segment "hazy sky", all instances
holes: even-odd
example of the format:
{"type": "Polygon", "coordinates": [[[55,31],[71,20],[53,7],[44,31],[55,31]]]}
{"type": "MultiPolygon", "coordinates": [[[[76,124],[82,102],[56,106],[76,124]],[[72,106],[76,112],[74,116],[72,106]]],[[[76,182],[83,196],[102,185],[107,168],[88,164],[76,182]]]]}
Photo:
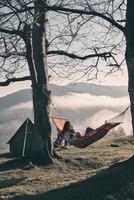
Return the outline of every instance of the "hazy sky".
{"type": "MultiPolygon", "coordinates": [[[[84,19],[86,22],[87,18],[85,15],[83,18],[79,17],[80,18],[73,21],[75,22],[68,25],[68,18],[63,16],[63,14],[52,12],[48,12],[48,16],[49,24],[47,27],[47,35],[48,41],[53,41],[50,46],[53,50],[55,49],[66,50],[69,52],[78,53],[82,52],[83,55],[90,54],[88,53],[93,53],[94,49],[93,47],[97,47],[101,48],[104,47],[104,44],[108,44],[106,46],[116,45],[116,43],[120,46],[117,49],[119,48],[120,50],[115,51],[117,61],[120,63],[124,57],[125,42],[122,38],[122,33],[117,31],[110,30],[109,27],[109,23],[105,22],[102,27],[101,21],[100,20],[97,24],[93,19],[86,23],[83,23],[84,19]],[[73,33],[77,33],[72,41],[72,38],[71,38],[67,36],[73,33]],[[83,24],[79,30],[78,32],[77,30],[77,26],[82,23],[83,24]],[[63,32],[62,36],[62,41],[59,37],[63,32]],[[107,32],[108,29],[109,34],[105,37],[107,32]],[[92,51],[90,52],[89,50],[91,46],[92,51]],[[65,38],[67,42],[63,42],[64,40],[65,38]],[[119,45],[118,42],[121,41],[119,45]],[[105,42],[104,43],[104,38],[105,38],[105,42]],[[70,29],[70,25],[72,26],[70,29]]],[[[92,82],[96,84],[107,85],[127,85],[128,81],[127,76],[127,71],[124,63],[123,69],[124,67],[123,75],[121,71],[116,72],[112,75],[105,77],[105,79],[100,77],[101,83],[97,82],[98,81],[94,81],[92,82]]],[[[13,84],[7,87],[0,87],[0,96],[4,96],[11,93],[21,89],[30,88],[30,84],[31,85],[29,81],[25,81],[25,82],[13,84]]],[[[99,67],[100,71],[106,69],[107,73],[109,68],[105,62],[101,61],[98,65],[101,67],[99,67]]],[[[82,62],[82,65],[88,66],[92,63],[92,59],[88,59],[84,62],[82,62]]],[[[52,83],[60,84],[64,84],[68,83],[68,80],[63,81],[57,81],[52,83]]],[[[67,60],[63,57],[58,57],[58,60],[61,60],[61,64],[67,60]]],[[[50,66],[53,59],[56,63],[56,55],[55,57],[50,59],[50,66]]],[[[123,14],[121,13],[117,11],[118,15],[123,14]]],[[[105,51],[109,51],[109,47],[108,49],[104,49],[105,51]]],[[[111,11],[109,7],[108,5],[108,10],[111,11]]],[[[101,8],[102,9],[105,9],[105,7],[101,8]]],[[[71,60],[69,60],[68,65],[70,61],[71,63],[71,60]]],[[[48,63],[49,61],[49,56],[48,58],[48,63]]],[[[100,9],[100,8],[99,6],[98,9],[100,9]]],[[[92,6],[92,1],[91,4],[92,6]]],[[[79,80],[82,81],[84,80],[79,80]]]]}

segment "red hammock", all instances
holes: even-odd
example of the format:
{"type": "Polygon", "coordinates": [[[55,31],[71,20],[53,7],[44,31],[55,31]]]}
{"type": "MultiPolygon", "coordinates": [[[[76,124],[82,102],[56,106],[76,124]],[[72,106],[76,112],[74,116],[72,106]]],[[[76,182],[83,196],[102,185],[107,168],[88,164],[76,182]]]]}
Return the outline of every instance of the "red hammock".
{"type": "Polygon", "coordinates": [[[105,124],[104,124],[96,129],[81,137],[75,140],[69,141],[70,144],[75,146],[76,147],[80,148],[84,148],[93,143],[104,137],[109,131],[111,129],[115,127],[121,123],[107,123],[105,124]]]}
{"type": "MultiPolygon", "coordinates": [[[[93,143],[99,140],[105,136],[109,131],[110,130],[117,126],[123,122],[124,115],[126,111],[127,111],[129,107],[126,110],[121,113],[110,120],[106,121],[107,122],[96,129],[91,131],[85,135],[80,137],[81,138],[77,138],[73,140],[73,139],[68,142],[69,143],[74,146],[80,148],[84,148],[93,143]]],[[[67,119],[58,117],[51,117],[53,122],[57,128],[61,131],[63,130],[63,128],[64,124],[67,119]]]]}

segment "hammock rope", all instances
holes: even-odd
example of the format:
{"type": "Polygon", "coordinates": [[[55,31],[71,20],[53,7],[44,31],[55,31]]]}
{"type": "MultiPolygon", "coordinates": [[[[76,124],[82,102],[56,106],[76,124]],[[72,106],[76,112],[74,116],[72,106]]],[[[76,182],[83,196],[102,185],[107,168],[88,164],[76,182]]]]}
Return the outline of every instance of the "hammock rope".
{"type": "Polygon", "coordinates": [[[125,114],[129,108],[129,105],[123,112],[117,115],[109,120],[108,120],[104,122],[109,123],[118,122],[123,123],[124,121],[125,114]]]}

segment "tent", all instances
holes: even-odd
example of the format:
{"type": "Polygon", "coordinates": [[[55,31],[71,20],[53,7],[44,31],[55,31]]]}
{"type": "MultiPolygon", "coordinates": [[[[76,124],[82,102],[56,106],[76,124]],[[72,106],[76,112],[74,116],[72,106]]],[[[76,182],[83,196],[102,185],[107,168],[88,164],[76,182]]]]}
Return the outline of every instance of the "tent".
{"type": "Polygon", "coordinates": [[[28,118],[27,118],[19,128],[13,136],[13,137],[6,143],[9,144],[10,148],[10,153],[12,153],[14,155],[19,156],[24,155],[28,155],[30,153],[31,149],[31,141],[32,133],[34,125],[32,121],[28,118]]]}

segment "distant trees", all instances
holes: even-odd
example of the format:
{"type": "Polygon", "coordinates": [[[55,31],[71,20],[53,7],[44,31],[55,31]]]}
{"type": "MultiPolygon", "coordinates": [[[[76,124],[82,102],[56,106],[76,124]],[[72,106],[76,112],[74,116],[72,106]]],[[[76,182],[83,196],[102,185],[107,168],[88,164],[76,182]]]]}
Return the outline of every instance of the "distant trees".
{"type": "Polygon", "coordinates": [[[116,130],[111,130],[106,136],[106,138],[112,138],[112,139],[117,137],[118,138],[125,136],[124,137],[126,136],[125,129],[124,131],[123,127],[119,126],[116,130]]]}
{"type": "Polygon", "coordinates": [[[62,78],[72,78],[78,80],[84,77],[88,80],[95,78],[99,80],[101,75],[107,75],[121,69],[126,59],[129,78],[129,91],[131,106],[132,119],[133,129],[134,129],[134,58],[134,17],[133,19],[134,4],[134,0],[94,0],[90,1],[86,0],[61,0],[54,1],[40,0],[2,0],[0,3],[0,42],[1,46],[0,53],[0,70],[2,82],[0,84],[2,86],[7,85],[11,82],[28,80],[32,81],[33,100],[34,110],[35,131],[33,137],[33,153],[32,158],[38,158],[38,162],[43,161],[47,163],[51,163],[51,143],[50,139],[51,127],[49,120],[49,112],[51,97],[48,87],[48,79],[55,76],[62,78]],[[24,71],[28,65],[29,74],[24,71]],[[6,79],[5,82],[2,78],[6,79]]]}

